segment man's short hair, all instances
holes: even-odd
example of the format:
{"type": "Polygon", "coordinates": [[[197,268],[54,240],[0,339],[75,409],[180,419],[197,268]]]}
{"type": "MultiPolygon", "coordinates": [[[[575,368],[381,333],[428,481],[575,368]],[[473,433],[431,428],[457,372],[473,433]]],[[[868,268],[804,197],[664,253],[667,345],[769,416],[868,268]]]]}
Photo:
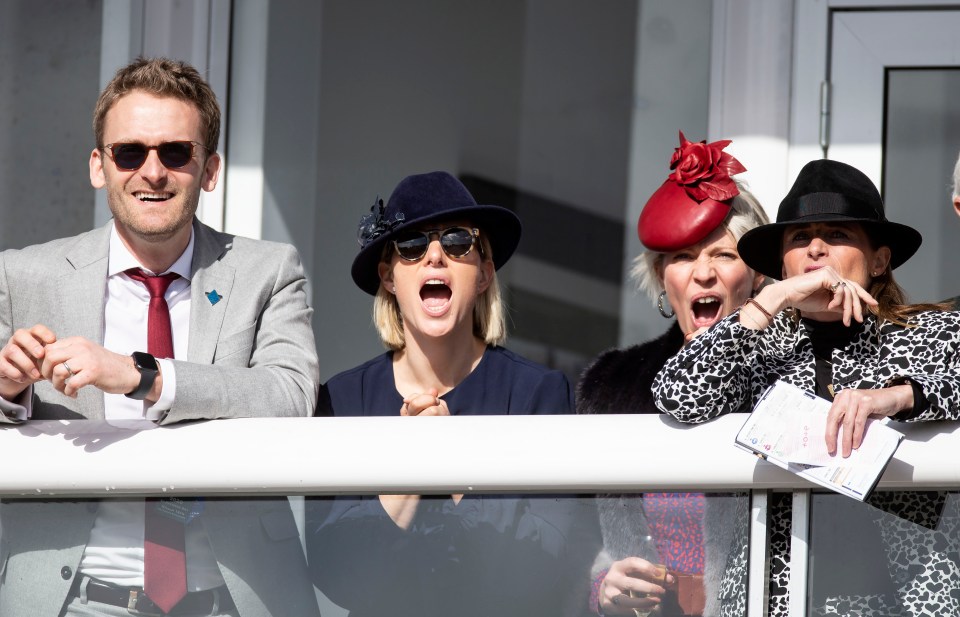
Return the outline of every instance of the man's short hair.
{"type": "Polygon", "coordinates": [[[204,141],[208,154],[216,153],[220,131],[220,109],[212,89],[195,68],[185,62],[164,58],[146,58],[140,57],[128,65],[120,69],[98,97],[94,112],[93,125],[97,148],[103,148],[103,134],[106,115],[117,100],[134,91],[142,91],[161,97],[172,97],[195,105],[199,112],[204,141]]]}

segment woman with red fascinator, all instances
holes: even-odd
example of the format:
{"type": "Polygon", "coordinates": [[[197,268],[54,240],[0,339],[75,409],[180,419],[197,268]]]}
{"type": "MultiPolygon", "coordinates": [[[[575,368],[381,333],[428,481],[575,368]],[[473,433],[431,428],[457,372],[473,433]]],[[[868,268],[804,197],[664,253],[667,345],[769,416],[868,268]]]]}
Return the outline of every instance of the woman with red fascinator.
{"type": "MultiPolygon", "coordinates": [[[[739,256],[736,243],[745,232],[769,221],[755,198],[731,176],[746,171],[739,161],[723,150],[731,141],[690,142],[680,132],[680,143],[670,162],[671,175],[645,204],[638,222],[638,232],[645,251],[635,259],[632,275],[664,317],[674,321],[658,339],[624,349],[609,350],[598,357],[585,371],[577,388],[577,413],[659,413],[653,403],[651,384],[663,365],[689,341],[741,306],[763,284],[764,276],[750,268],[739,256]]],[[[743,614],[746,589],[746,499],[723,495],[646,493],[641,495],[614,495],[597,498],[605,547],[594,564],[594,592],[589,605],[593,612],[605,615],[743,614]],[[739,525],[730,523],[738,516],[739,525]]]]}

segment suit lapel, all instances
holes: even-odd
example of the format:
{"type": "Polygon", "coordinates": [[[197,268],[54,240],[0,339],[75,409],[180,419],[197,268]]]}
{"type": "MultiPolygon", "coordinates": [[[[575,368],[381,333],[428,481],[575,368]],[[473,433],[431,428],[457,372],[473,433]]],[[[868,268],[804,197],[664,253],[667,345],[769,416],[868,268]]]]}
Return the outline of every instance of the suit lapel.
{"type": "Polygon", "coordinates": [[[101,264],[96,264],[73,273],[62,276],[60,280],[60,294],[61,332],[68,332],[72,335],[81,336],[102,345],[103,341],[103,310],[106,278],[106,260],[101,264]]]}
{"type": "MultiPolygon", "coordinates": [[[[100,345],[103,344],[103,316],[108,265],[110,225],[109,224],[82,237],[66,254],[66,272],[59,276],[57,292],[59,303],[59,318],[55,326],[58,335],[81,336],[100,345]]],[[[78,403],[81,412],[88,418],[100,419],[104,417],[103,394],[94,388],[84,388],[79,392],[78,403]]]]}
{"type": "Polygon", "coordinates": [[[195,242],[191,280],[191,307],[188,361],[202,364],[212,364],[235,278],[235,270],[220,260],[224,253],[232,247],[232,236],[220,234],[203,224],[194,222],[195,242]]]}

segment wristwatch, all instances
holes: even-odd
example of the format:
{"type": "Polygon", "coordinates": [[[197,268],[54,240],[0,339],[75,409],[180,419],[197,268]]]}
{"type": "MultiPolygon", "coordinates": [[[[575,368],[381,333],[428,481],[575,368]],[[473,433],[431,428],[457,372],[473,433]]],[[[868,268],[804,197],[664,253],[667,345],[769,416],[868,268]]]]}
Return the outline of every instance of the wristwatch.
{"type": "Polygon", "coordinates": [[[133,352],[131,356],[134,362],[135,368],[140,372],[140,381],[138,386],[130,392],[126,393],[126,397],[137,400],[143,400],[151,390],[159,371],[159,367],[155,358],[150,354],[143,352],[133,352]]]}

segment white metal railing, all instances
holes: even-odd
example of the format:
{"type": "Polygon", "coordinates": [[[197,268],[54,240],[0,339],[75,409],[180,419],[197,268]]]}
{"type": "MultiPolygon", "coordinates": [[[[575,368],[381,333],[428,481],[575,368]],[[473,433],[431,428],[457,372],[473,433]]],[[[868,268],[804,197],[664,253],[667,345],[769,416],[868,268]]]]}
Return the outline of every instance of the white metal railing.
{"type": "MultiPolygon", "coordinates": [[[[260,418],[199,422],[141,431],[96,421],[36,421],[0,429],[0,495],[7,497],[94,497],[128,495],[279,495],[387,493],[508,492],[592,493],[601,492],[752,490],[749,617],[761,617],[766,609],[765,537],[768,488],[793,491],[793,555],[791,566],[791,614],[805,614],[810,483],[746,453],[732,444],[745,416],[732,415],[698,426],[684,426],[663,415],[613,415],[609,416],[557,416],[418,418],[260,418]]],[[[896,424],[907,436],[880,482],[879,489],[955,489],[960,487],[960,466],[948,464],[960,449],[960,423],[896,424]]]]}
{"type": "MultiPolygon", "coordinates": [[[[34,421],[0,430],[0,464],[6,471],[0,478],[0,495],[11,496],[185,493],[206,495],[409,492],[532,491],[569,492],[660,490],[803,489],[810,484],[733,446],[733,439],[744,418],[733,414],[699,426],[683,426],[662,415],[616,415],[612,416],[526,416],[522,417],[242,419],[200,422],[136,432],[95,421],[34,421]]],[[[880,482],[880,489],[960,488],[960,465],[944,465],[960,451],[960,423],[896,424],[907,436],[880,482]]]]}

